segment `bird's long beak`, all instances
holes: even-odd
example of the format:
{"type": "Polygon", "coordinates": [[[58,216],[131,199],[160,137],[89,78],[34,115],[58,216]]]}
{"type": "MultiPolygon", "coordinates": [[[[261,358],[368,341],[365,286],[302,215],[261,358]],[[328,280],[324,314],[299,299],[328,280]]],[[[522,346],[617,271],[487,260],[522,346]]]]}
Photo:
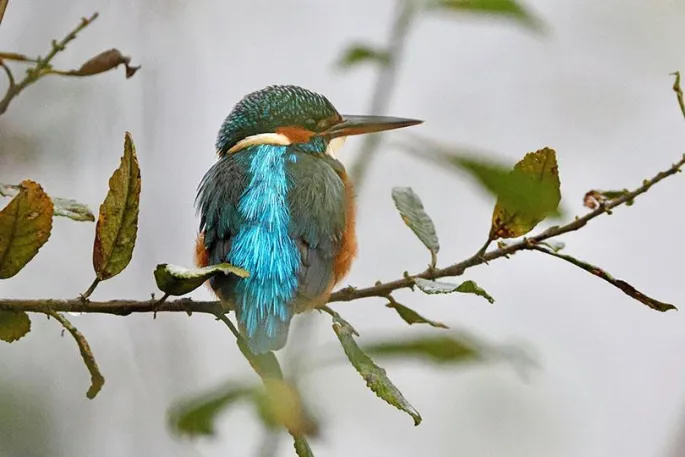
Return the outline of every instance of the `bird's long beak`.
{"type": "Polygon", "coordinates": [[[379,132],[389,130],[402,128],[423,123],[422,120],[404,118],[370,115],[343,115],[343,120],[320,134],[330,138],[379,132]]]}

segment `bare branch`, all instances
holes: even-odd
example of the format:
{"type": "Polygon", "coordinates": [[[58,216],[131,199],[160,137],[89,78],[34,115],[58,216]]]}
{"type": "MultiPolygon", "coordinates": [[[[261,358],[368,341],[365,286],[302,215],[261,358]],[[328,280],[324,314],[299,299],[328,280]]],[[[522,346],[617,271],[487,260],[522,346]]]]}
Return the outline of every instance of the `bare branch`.
{"type": "MultiPolygon", "coordinates": [[[[406,40],[417,11],[413,1],[396,0],[397,16],[393,24],[388,45],[387,63],[381,67],[374,90],[369,114],[382,115],[388,108],[396,82],[399,64],[404,52],[406,40]]],[[[351,166],[350,176],[359,194],[373,160],[377,154],[382,135],[372,134],[365,136],[358,158],[351,166]]]]}

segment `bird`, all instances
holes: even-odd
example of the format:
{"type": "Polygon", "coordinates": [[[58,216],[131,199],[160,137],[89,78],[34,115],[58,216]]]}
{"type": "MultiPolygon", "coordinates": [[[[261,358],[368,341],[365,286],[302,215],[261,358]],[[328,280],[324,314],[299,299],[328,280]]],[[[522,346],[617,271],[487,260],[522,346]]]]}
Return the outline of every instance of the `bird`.
{"type": "Polygon", "coordinates": [[[224,312],[234,311],[241,336],[255,355],[285,348],[293,316],[325,305],[333,289],[347,274],[357,253],[355,198],[353,183],[336,154],[348,136],[378,132],[421,124],[421,120],[371,115],[341,115],[325,96],[296,85],[272,85],[245,95],[234,107],[222,123],[215,142],[217,159],[198,184],[195,206],[200,220],[195,246],[195,262],[198,267],[227,263],[248,270],[247,278],[218,274],[208,281],[210,289],[218,298],[224,312]]]}

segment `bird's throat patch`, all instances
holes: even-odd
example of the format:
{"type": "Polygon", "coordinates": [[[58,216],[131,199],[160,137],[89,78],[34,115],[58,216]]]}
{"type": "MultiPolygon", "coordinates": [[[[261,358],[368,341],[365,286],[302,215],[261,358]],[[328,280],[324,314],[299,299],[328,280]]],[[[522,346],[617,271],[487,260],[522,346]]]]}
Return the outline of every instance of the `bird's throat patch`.
{"type": "Polygon", "coordinates": [[[227,153],[230,154],[234,153],[251,146],[262,145],[277,145],[286,146],[293,143],[288,136],[281,133],[263,133],[249,136],[241,140],[228,150],[227,153]]]}

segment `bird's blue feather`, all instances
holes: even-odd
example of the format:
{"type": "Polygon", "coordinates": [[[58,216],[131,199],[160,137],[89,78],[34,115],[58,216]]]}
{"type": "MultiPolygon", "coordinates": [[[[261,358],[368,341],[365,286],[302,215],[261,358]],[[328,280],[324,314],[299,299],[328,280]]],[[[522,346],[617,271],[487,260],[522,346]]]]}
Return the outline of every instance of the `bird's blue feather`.
{"type": "Polygon", "coordinates": [[[250,346],[257,352],[263,352],[287,336],[287,330],[293,311],[290,305],[298,285],[297,276],[301,261],[299,251],[295,242],[289,235],[290,214],[287,199],[289,183],[286,177],[285,164],[287,147],[275,145],[260,145],[252,148],[249,167],[249,181],[237,207],[241,220],[241,225],[234,239],[227,259],[229,263],[240,266],[250,272],[250,276],[237,284],[235,292],[237,316],[250,346]]]}

